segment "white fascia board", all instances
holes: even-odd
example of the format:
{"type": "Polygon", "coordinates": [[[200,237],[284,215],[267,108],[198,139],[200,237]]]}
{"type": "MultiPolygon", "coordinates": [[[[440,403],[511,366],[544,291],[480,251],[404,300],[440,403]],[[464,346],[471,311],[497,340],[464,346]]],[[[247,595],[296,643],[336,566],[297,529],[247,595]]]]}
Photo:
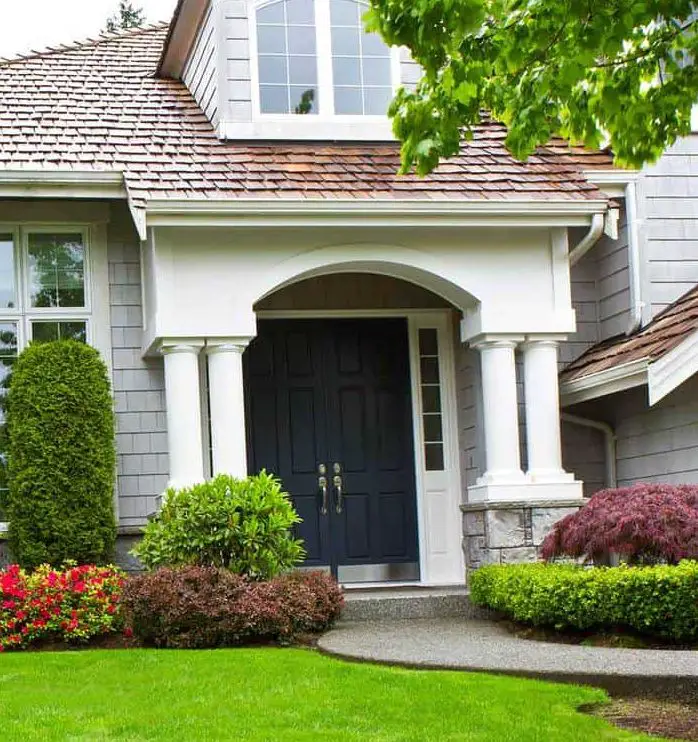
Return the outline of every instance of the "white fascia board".
{"type": "Polygon", "coordinates": [[[191,200],[157,200],[147,201],[147,226],[266,226],[315,226],[336,225],[358,226],[357,219],[365,219],[370,225],[391,226],[422,226],[430,222],[443,226],[459,226],[465,224],[473,226],[587,226],[593,213],[604,213],[608,207],[605,201],[485,201],[361,200],[330,199],[324,200],[281,200],[243,199],[219,201],[203,199],[191,200]]]}
{"type": "Polygon", "coordinates": [[[561,404],[564,407],[616,393],[635,387],[644,385],[648,383],[648,376],[649,358],[643,358],[592,374],[560,383],[561,404]]]}
{"type": "Polygon", "coordinates": [[[698,331],[695,331],[677,346],[649,366],[648,382],[649,392],[649,405],[652,406],[658,402],[698,372],[698,331]]]}
{"type": "Polygon", "coordinates": [[[122,199],[126,197],[123,173],[118,172],[90,171],[64,171],[19,169],[21,170],[0,170],[0,197],[67,198],[91,198],[122,199]]]}
{"type": "Polygon", "coordinates": [[[587,180],[598,188],[610,197],[615,198],[625,198],[625,190],[628,183],[636,181],[640,174],[640,170],[610,169],[608,170],[584,170],[583,173],[587,180]]]}

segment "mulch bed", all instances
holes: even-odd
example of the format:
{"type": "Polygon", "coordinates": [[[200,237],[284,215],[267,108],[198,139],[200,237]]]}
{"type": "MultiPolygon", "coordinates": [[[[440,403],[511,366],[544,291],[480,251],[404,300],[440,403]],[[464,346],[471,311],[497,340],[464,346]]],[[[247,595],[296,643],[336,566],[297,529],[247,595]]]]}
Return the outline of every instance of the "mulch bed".
{"type": "Polygon", "coordinates": [[[619,699],[613,699],[611,705],[596,706],[588,710],[595,715],[599,716],[619,727],[673,739],[698,742],[698,705],[685,704],[647,699],[619,699]]]}
{"type": "Polygon", "coordinates": [[[690,651],[698,651],[698,644],[677,643],[656,637],[644,636],[618,629],[612,632],[557,631],[553,629],[541,627],[533,627],[506,620],[501,623],[509,631],[518,637],[529,640],[597,647],[639,649],[679,650],[690,651]]]}

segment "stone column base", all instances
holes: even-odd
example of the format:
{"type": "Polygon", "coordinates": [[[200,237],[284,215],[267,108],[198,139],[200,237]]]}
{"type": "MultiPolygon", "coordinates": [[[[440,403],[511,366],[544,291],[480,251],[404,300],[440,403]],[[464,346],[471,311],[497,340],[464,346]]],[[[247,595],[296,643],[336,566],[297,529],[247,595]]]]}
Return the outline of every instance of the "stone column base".
{"type": "Polygon", "coordinates": [[[460,506],[463,513],[463,545],[467,569],[472,570],[487,564],[500,564],[538,561],[539,547],[554,524],[564,517],[577,511],[586,502],[581,497],[573,500],[565,498],[557,500],[549,499],[473,502],[460,506]]]}

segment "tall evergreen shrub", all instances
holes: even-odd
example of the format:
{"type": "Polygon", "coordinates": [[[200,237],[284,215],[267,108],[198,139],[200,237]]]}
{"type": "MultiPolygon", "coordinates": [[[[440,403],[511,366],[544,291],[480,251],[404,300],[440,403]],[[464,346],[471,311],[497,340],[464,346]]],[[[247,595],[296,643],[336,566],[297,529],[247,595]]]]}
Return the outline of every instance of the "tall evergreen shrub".
{"type": "Polygon", "coordinates": [[[114,417],[107,369],[95,349],[75,341],[67,340],[29,346],[21,353],[13,370],[7,402],[7,431],[9,440],[8,489],[4,504],[8,518],[10,547],[15,560],[26,569],[44,563],[59,565],[68,559],[83,563],[107,563],[112,556],[116,537],[116,527],[113,503],[115,470],[114,417]]]}

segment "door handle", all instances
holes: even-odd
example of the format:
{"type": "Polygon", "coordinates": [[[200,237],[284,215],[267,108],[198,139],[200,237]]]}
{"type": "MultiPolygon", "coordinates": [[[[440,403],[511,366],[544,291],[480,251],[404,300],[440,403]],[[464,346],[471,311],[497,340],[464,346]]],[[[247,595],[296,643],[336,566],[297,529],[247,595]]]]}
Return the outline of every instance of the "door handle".
{"type": "Polygon", "coordinates": [[[322,516],[327,516],[328,512],[328,480],[325,475],[327,470],[325,464],[320,464],[318,467],[318,471],[320,475],[318,479],[318,485],[322,493],[322,503],[320,512],[322,516]]]}
{"type": "Polygon", "coordinates": [[[342,481],[342,477],[338,474],[334,476],[333,483],[335,488],[336,494],[336,513],[340,515],[343,511],[343,498],[342,481]]]}

